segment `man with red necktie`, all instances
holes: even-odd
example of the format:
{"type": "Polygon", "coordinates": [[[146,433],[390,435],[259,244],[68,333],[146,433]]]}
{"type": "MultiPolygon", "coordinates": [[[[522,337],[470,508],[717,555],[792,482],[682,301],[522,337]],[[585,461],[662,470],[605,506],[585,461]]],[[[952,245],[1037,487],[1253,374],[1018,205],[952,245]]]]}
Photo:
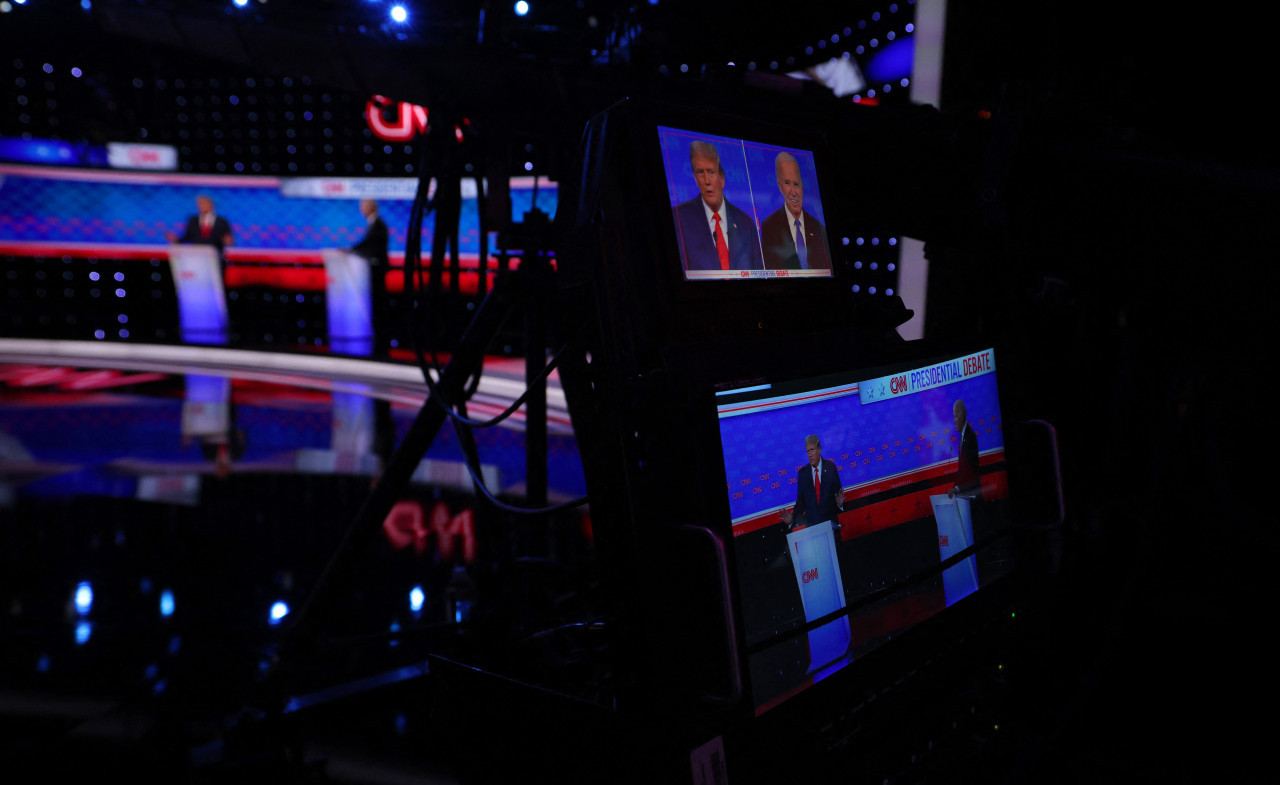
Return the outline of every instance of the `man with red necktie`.
{"type": "Polygon", "coordinates": [[[690,146],[690,164],[700,195],[674,207],[674,218],[685,270],[722,271],[763,270],[764,266],[759,238],[754,221],[745,212],[724,198],[725,175],[716,146],[704,141],[693,141],[690,146]]]}
{"type": "Polygon", "coordinates": [[[189,218],[184,233],[179,238],[172,233],[167,234],[169,241],[186,244],[202,244],[214,246],[221,257],[224,248],[233,244],[231,225],[226,219],[215,212],[213,199],[206,195],[198,195],[196,199],[197,213],[189,218]]]}
{"type": "Polygon", "coordinates": [[[804,438],[809,463],[798,472],[797,502],[792,509],[783,510],[780,514],[781,521],[793,528],[802,528],[807,525],[814,525],[828,520],[839,527],[838,514],[843,511],[844,497],[843,488],[834,462],[822,458],[820,439],[815,433],[804,438]]]}

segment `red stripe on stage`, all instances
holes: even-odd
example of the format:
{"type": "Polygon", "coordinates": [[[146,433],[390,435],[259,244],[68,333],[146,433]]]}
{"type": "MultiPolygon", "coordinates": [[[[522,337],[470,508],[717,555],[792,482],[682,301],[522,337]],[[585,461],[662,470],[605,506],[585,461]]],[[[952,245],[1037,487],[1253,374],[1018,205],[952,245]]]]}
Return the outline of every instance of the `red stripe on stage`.
{"type": "MultiPolygon", "coordinates": [[[[224,281],[228,288],[261,286],[298,291],[325,291],[326,283],[322,253],[318,250],[230,248],[223,252],[228,262],[224,281]]],[[[28,257],[68,256],[80,258],[147,260],[168,257],[168,245],[21,242],[0,242],[0,254],[28,257]]],[[[458,263],[462,270],[459,280],[459,290],[465,295],[479,294],[479,256],[460,254],[458,263]]],[[[400,293],[404,291],[404,253],[389,254],[389,270],[385,272],[387,293],[400,293]]],[[[492,288],[498,264],[497,258],[490,258],[487,290],[492,288]]],[[[452,287],[452,275],[446,272],[442,277],[443,286],[452,287]]],[[[419,278],[419,286],[426,287],[430,275],[424,271],[419,278]]],[[[430,257],[424,257],[421,263],[424,268],[430,265],[430,257]]],[[[511,267],[518,267],[517,256],[511,267]]]]}
{"type": "Polygon", "coordinates": [[[718,410],[718,416],[726,416],[756,409],[772,409],[793,405],[804,401],[839,396],[851,395],[858,392],[859,388],[857,384],[842,386],[822,392],[809,394],[798,395],[776,399],[771,399],[767,402],[756,402],[744,404],[735,408],[727,408],[723,407],[718,410]]]}

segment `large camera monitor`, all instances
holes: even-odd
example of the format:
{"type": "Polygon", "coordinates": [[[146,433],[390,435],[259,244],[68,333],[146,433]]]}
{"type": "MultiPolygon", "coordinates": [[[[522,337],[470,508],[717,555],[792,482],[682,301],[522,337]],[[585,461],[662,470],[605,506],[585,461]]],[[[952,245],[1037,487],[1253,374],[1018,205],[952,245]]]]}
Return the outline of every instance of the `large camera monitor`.
{"type": "Polygon", "coordinates": [[[618,705],[682,706],[708,699],[754,725],[770,725],[790,713],[776,708],[820,680],[863,670],[847,667],[904,630],[939,614],[1012,568],[1004,434],[995,349],[905,342],[893,329],[911,316],[899,300],[858,293],[858,216],[849,210],[858,174],[838,166],[830,116],[813,111],[718,113],[704,108],[638,102],[616,106],[589,124],[572,241],[558,260],[562,287],[571,300],[564,326],[583,351],[569,353],[561,373],[583,459],[604,579],[627,610],[617,628],[623,670],[634,675],[618,705]],[[820,473],[816,484],[805,439],[812,435],[820,473]]]}
{"type": "Polygon", "coordinates": [[[856,321],[851,304],[871,296],[865,276],[873,266],[889,271],[897,260],[895,239],[874,237],[851,208],[851,190],[872,187],[853,172],[839,171],[833,143],[810,109],[722,113],[701,107],[629,100],[594,119],[585,133],[584,168],[575,220],[578,229],[589,228],[592,246],[566,250],[564,268],[571,278],[590,274],[607,304],[606,329],[625,323],[629,328],[616,339],[674,345],[835,328],[856,321]]]}
{"type": "Polygon", "coordinates": [[[904,360],[888,366],[855,368],[823,376],[774,381],[716,391],[716,412],[723,458],[725,506],[732,538],[742,642],[751,705],[758,715],[841,669],[908,628],[946,609],[1012,569],[1011,522],[1005,448],[1005,417],[1001,410],[995,350],[986,349],[904,360]]]}
{"type": "Polygon", "coordinates": [[[657,126],[680,262],[685,280],[698,281],[782,277],[832,277],[831,256],[813,151],[690,130],[657,126]]]}

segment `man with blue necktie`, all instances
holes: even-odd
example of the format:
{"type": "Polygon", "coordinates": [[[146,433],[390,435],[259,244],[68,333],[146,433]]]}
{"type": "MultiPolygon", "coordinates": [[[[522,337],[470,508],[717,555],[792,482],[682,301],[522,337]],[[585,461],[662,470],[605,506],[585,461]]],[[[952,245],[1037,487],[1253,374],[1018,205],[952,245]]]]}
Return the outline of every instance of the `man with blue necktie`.
{"type": "Polygon", "coordinates": [[[825,229],[816,217],[803,209],[804,190],[798,163],[792,154],[781,152],[775,157],[775,172],[778,186],[784,205],[765,218],[761,225],[762,245],[766,269],[813,270],[830,270],[830,263],[825,229]]]}

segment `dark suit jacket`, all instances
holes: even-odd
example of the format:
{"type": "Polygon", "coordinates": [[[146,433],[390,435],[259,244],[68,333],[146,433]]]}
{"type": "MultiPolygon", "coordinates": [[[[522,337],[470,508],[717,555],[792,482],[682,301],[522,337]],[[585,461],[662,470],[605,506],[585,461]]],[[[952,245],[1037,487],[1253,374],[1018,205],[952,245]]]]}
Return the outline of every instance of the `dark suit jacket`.
{"type": "MultiPolygon", "coordinates": [[[[792,238],[790,226],[793,220],[783,206],[765,218],[761,226],[762,246],[766,269],[801,269],[796,245],[792,238]]],[[[809,269],[831,269],[824,226],[814,217],[804,210],[803,223],[809,269]]]]}
{"type": "Polygon", "coordinates": [[[368,259],[375,266],[387,264],[389,236],[388,227],[381,217],[377,216],[371,224],[369,224],[365,235],[358,243],[351,247],[351,251],[368,259]]]}
{"type": "Polygon", "coordinates": [[[966,422],[961,438],[957,468],[953,482],[964,495],[980,498],[981,488],[979,473],[979,448],[975,432],[970,425],[966,422]]]}
{"type": "Polygon", "coordinates": [[[216,215],[208,239],[203,236],[200,226],[199,214],[191,216],[188,220],[184,234],[178,239],[178,243],[193,244],[202,244],[214,246],[221,255],[224,248],[224,238],[232,233],[230,222],[220,215],[216,215]]]}
{"type": "Polygon", "coordinates": [[[389,233],[387,225],[381,216],[377,216],[372,223],[368,225],[366,233],[362,239],[349,250],[367,259],[370,264],[370,287],[371,313],[375,355],[384,356],[389,349],[390,327],[389,305],[387,296],[386,279],[388,272],[388,253],[389,233]]]}
{"type": "Polygon", "coordinates": [[[814,525],[829,520],[838,523],[838,515],[841,510],[835,500],[836,491],[841,487],[839,476],[833,461],[823,458],[820,465],[821,498],[815,498],[814,490],[813,467],[807,464],[798,472],[798,487],[797,500],[793,512],[793,525],[800,524],[814,525]]]}
{"type": "MultiPolygon", "coordinates": [[[[721,270],[713,233],[708,225],[701,195],[677,206],[673,212],[684,266],[686,270],[721,270]]],[[[754,221],[742,210],[725,200],[728,228],[726,230],[731,270],[764,269],[759,240],[754,221]]]]}

